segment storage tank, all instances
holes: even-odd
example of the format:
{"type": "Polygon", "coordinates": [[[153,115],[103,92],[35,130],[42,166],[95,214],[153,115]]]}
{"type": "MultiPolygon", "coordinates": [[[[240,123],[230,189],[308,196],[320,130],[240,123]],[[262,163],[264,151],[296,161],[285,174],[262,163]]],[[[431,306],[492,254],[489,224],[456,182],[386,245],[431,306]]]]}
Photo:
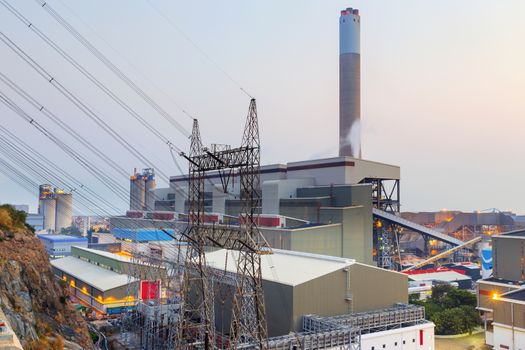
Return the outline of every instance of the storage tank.
{"type": "Polygon", "coordinates": [[[51,197],[49,198],[45,198],[40,200],[41,206],[41,215],[43,215],[43,226],[44,230],[50,230],[55,231],[56,213],[56,200],[51,197]]]}
{"type": "Polygon", "coordinates": [[[71,193],[60,193],[59,191],[55,191],[56,193],[56,211],[55,232],[60,233],[63,228],[71,227],[72,223],[73,207],[73,198],[71,193]]]}
{"type": "Polygon", "coordinates": [[[357,158],[361,158],[361,150],[360,101],[360,17],[358,9],[348,8],[341,11],[339,22],[340,38],[339,77],[340,88],[339,91],[339,155],[357,158]]]}
{"type": "Polygon", "coordinates": [[[143,176],[145,183],[145,211],[155,211],[155,190],[156,186],[154,170],[152,168],[148,168],[143,170],[143,176]]]}
{"type": "Polygon", "coordinates": [[[38,214],[42,215],[43,213],[43,205],[42,200],[48,198],[52,197],[53,193],[52,192],[52,186],[49,184],[43,184],[39,186],[39,201],[38,214]]]}

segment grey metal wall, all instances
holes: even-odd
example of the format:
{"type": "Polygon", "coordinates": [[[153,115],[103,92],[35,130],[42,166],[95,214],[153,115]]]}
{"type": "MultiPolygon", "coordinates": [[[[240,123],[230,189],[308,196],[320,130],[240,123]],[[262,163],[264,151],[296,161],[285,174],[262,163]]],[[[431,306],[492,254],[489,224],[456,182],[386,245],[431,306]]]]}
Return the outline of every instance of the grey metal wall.
{"type": "Polygon", "coordinates": [[[296,251],[317,254],[334,256],[339,257],[343,257],[342,246],[342,224],[329,225],[315,226],[296,229],[292,228],[260,228],[261,232],[272,248],[296,251]]]}
{"type": "Polygon", "coordinates": [[[514,281],[525,280],[525,238],[521,238],[519,237],[513,238],[501,236],[495,236],[492,238],[493,246],[493,253],[494,269],[493,271],[494,277],[514,281]]]}
{"type": "MultiPolygon", "coordinates": [[[[288,334],[294,328],[293,313],[293,287],[271,281],[263,280],[263,286],[267,319],[268,333],[270,337],[288,334]]],[[[234,289],[235,287],[221,282],[217,287],[218,292],[215,297],[214,304],[216,330],[223,333],[229,333],[231,320],[232,300],[234,289]]]]}
{"type": "Polygon", "coordinates": [[[403,274],[362,264],[353,264],[350,268],[350,287],[352,302],[352,312],[357,312],[374,310],[389,307],[396,303],[408,303],[408,276],[403,274]]]}
{"type": "Polygon", "coordinates": [[[322,316],[332,316],[351,313],[351,304],[345,299],[348,293],[348,273],[341,269],[302,284],[295,287],[293,295],[293,314],[294,326],[292,330],[299,331],[301,328],[302,316],[308,314],[316,314],[322,316]]]}

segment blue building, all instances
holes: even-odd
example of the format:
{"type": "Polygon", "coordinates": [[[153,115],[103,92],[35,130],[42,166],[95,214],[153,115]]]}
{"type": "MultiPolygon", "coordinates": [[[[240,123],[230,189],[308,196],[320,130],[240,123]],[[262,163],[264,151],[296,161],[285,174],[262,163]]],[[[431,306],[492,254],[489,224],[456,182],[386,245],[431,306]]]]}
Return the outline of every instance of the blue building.
{"type": "Polygon", "coordinates": [[[39,234],[38,237],[43,244],[50,258],[53,259],[65,257],[71,255],[71,246],[88,247],[88,242],[87,238],[68,235],[52,234],[39,234]]]}
{"type": "Polygon", "coordinates": [[[174,230],[172,229],[167,229],[163,230],[159,229],[137,229],[117,228],[113,228],[111,232],[117,240],[129,242],[145,243],[152,241],[169,241],[173,240],[174,230]]]}

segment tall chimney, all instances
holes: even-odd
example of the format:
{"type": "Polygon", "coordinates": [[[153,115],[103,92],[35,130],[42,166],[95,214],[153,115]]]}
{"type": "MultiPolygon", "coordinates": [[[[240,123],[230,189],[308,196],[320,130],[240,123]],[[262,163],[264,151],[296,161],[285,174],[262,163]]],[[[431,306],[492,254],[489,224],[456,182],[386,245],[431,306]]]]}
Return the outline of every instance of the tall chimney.
{"type": "Polygon", "coordinates": [[[360,95],[360,18],[358,9],[347,8],[346,10],[341,11],[340,20],[340,46],[339,69],[339,82],[340,86],[339,93],[339,155],[357,158],[361,158],[360,95]]]}

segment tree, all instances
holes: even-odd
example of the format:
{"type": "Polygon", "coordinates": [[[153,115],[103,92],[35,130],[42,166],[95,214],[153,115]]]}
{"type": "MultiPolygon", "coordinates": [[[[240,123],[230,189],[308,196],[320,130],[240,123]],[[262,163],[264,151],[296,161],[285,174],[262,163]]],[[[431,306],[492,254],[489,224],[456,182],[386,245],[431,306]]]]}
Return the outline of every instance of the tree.
{"type": "Polygon", "coordinates": [[[477,326],[481,324],[481,319],[476,309],[476,296],[472,293],[465,290],[461,290],[450,285],[437,285],[432,288],[432,294],[430,298],[425,301],[412,302],[415,304],[424,305],[427,318],[435,323],[436,334],[445,335],[449,335],[467,333],[471,333],[477,326]]]}

